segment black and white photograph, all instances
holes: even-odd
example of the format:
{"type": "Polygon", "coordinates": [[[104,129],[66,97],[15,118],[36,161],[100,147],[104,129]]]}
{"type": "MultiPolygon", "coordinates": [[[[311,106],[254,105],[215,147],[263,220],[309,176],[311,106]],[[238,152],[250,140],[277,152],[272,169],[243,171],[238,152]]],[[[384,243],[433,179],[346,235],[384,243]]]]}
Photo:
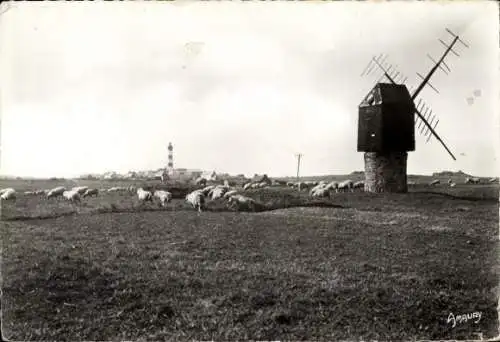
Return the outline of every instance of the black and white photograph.
{"type": "Polygon", "coordinates": [[[486,1],[11,1],[0,3],[0,147],[1,331],[4,341],[375,341],[494,340],[500,337],[499,181],[500,111],[500,30],[498,2],[486,1]]]}

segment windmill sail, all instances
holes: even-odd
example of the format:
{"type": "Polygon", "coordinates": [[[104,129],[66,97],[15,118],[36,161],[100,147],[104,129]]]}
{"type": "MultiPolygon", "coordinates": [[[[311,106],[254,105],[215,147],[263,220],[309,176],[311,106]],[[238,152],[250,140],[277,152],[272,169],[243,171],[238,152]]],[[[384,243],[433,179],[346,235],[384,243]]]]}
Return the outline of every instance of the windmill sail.
{"type": "MultiPolygon", "coordinates": [[[[411,97],[414,102],[425,86],[428,85],[439,94],[439,91],[429,82],[435,71],[439,68],[447,75],[451,70],[445,62],[445,57],[451,52],[458,56],[460,56],[453,49],[454,45],[458,42],[468,48],[469,46],[450,30],[446,28],[446,31],[454,37],[450,45],[447,45],[444,41],[440,40],[440,42],[446,46],[446,49],[441,57],[437,62],[429,55],[427,55],[435,64],[425,77],[418,73],[416,74],[423,80],[412,93],[411,97]]],[[[427,122],[431,117],[432,109],[427,118],[425,116],[429,108],[424,105],[420,106],[421,100],[420,98],[418,104],[415,108],[415,112],[419,118],[415,121],[415,125],[420,118],[419,129],[423,122],[422,133],[426,136],[428,142],[432,134],[439,141],[452,158],[454,161],[456,158],[435,130],[436,127],[439,120],[436,120],[434,127],[430,124],[436,119],[435,115],[432,119],[431,123],[427,122]],[[425,108],[425,113],[423,116],[420,112],[425,108]]],[[[391,77],[390,68],[387,68],[383,65],[387,56],[383,57],[384,62],[381,62],[382,56],[381,54],[378,58],[373,58],[363,73],[368,69],[372,70],[374,65],[378,67],[383,72],[381,77],[386,77],[391,83],[396,84],[394,77],[391,77]]],[[[401,83],[405,82],[407,78],[404,78],[401,83]]],[[[400,73],[396,73],[397,76],[400,73]]]]}

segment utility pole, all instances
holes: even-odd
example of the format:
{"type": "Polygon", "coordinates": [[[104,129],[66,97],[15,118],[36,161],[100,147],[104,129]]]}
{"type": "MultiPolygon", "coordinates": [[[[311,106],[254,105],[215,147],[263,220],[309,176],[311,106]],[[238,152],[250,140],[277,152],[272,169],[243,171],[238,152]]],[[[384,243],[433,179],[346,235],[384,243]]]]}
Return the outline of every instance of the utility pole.
{"type": "Polygon", "coordinates": [[[301,190],[300,187],[300,178],[299,174],[300,170],[300,164],[302,156],[301,152],[300,154],[299,152],[297,155],[296,153],[297,161],[297,180],[299,192],[301,190]]]}

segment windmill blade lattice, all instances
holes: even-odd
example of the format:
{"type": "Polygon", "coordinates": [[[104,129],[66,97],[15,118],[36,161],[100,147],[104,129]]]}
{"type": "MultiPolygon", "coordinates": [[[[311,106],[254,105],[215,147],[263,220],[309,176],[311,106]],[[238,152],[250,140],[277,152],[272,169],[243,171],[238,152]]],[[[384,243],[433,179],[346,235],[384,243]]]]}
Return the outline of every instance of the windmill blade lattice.
{"type": "MultiPolygon", "coordinates": [[[[446,27],[446,31],[454,37],[452,41],[449,45],[439,38],[440,43],[447,48],[437,62],[431,55],[427,54],[427,57],[433,61],[434,65],[427,74],[426,76],[416,73],[422,80],[420,84],[415,88],[410,88],[411,98],[415,102],[418,96],[425,86],[428,86],[439,94],[439,90],[430,83],[431,78],[438,68],[447,75],[452,71],[444,60],[450,52],[459,57],[459,54],[453,50],[454,45],[459,42],[468,49],[470,47],[460,39],[461,38],[446,27]]],[[[442,145],[455,161],[456,158],[435,130],[439,121],[435,115],[432,115],[432,109],[420,99],[415,103],[415,124],[417,129],[425,138],[428,143],[433,135],[442,145]]],[[[360,76],[368,75],[371,73],[378,73],[379,77],[379,83],[384,77],[394,84],[404,84],[408,78],[401,75],[392,65],[387,63],[387,56],[382,54],[372,58],[363,72],[360,76]],[[396,77],[400,77],[399,81],[396,77]]]]}

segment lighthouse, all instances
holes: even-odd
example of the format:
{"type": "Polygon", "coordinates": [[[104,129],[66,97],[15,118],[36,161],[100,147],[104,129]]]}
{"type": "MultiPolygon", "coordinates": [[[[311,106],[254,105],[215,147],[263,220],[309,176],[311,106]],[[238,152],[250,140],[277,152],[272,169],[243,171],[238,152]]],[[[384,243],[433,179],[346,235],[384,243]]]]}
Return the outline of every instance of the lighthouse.
{"type": "Polygon", "coordinates": [[[171,142],[169,142],[168,147],[168,161],[167,168],[170,172],[173,171],[174,164],[173,163],[173,146],[171,142]]]}

